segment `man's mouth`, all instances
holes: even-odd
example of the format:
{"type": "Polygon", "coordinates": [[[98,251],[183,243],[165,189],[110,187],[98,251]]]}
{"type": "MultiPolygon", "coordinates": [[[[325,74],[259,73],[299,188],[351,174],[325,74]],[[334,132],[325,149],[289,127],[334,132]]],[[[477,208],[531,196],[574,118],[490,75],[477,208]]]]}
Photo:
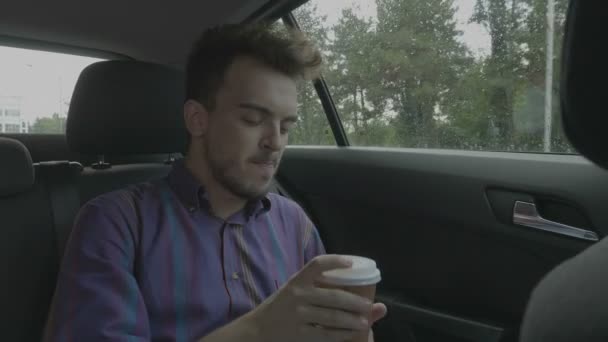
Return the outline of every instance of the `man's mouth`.
{"type": "Polygon", "coordinates": [[[253,163],[257,165],[258,165],[266,167],[274,167],[276,166],[276,162],[274,161],[254,161],[253,163]]]}
{"type": "Polygon", "coordinates": [[[252,163],[263,167],[272,167],[272,168],[276,167],[277,163],[277,161],[273,159],[262,159],[258,160],[253,160],[252,163]]]}

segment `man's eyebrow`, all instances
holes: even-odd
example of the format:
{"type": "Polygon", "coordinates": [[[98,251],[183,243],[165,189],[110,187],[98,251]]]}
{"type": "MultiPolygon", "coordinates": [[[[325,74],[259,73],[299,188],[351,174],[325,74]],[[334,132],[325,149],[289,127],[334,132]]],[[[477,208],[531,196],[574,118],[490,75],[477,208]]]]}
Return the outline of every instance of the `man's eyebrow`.
{"type": "MultiPolygon", "coordinates": [[[[254,103],[244,102],[246,103],[241,103],[240,102],[239,107],[252,110],[259,112],[264,115],[269,116],[271,116],[275,114],[269,109],[263,106],[254,103]]],[[[293,122],[297,122],[298,120],[298,116],[296,115],[289,115],[282,121],[293,122]]]]}
{"type": "Polygon", "coordinates": [[[271,110],[263,106],[252,103],[241,103],[240,102],[239,107],[252,110],[257,111],[265,115],[272,115],[273,113],[271,110]]]}

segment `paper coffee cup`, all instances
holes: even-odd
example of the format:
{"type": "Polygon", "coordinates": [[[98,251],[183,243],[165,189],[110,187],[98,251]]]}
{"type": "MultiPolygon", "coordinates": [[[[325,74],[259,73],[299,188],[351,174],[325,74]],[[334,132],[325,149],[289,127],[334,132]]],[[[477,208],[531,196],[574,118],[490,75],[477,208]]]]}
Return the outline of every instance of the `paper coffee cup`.
{"type": "MultiPolygon", "coordinates": [[[[331,270],[323,273],[323,287],[336,288],[344,290],[366,298],[373,302],[376,291],[376,286],[381,280],[381,274],[374,260],[364,257],[347,255],[346,258],[352,260],[352,267],[348,268],[331,270]]],[[[350,342],[368,342],[369,330],[349,341],[350,342]]],[[[368,319],[371,320],[371,305],[368,319]]]]}

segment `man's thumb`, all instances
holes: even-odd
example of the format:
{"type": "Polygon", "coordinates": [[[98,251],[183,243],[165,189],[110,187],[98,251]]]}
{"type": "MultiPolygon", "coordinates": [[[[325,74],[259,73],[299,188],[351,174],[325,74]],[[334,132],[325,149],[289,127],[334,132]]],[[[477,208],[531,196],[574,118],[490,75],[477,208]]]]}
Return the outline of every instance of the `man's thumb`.
{"type": "Polygon", "coordinates": [[[335,269],[348,268],[352,266],[352,260],[347,257],[340,255],[322,255],[316,257],[309,262],[298,274],[297,278],[309,282],[313,282],[322,275],[323,272],[335,269]]]}

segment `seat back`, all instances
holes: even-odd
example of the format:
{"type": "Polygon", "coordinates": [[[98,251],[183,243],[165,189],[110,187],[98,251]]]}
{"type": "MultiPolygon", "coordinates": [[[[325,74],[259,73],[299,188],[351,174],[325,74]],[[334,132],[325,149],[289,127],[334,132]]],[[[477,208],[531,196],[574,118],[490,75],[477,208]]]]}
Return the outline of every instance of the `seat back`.
{"type": "Polygon", "coordinates": [[[66,132],[67,141],[70,151],[96,157],[97,162],[84,168],[79,181],[80,196],[83,203],[103,193],[118,189],[134,183],[142,182],[162,177],[168,173],[172,156],[185,151],[187,136],[182,111],[185,96],[183,73],[157,64],[132,61],[103,61],[91,65],[84,69],[77,82],[69,111],[66,132]],[[144,154],[164,154],[166,157],[157,162],[114,164],[106,157],[110,155],[122,157],[136,156],[144,154]]]}
{"type": "Polygon", "coordinates": [[[42,331],[54,289],[58,267],[57,243],[55,237],[52,208],[46,185],[42,182],[35,181],[33,164],[28,151],[22,144],[12,139],[0,138],[0,158],[2,166],[0,170],[0,224],[2,235],[0,242],[0,259],[2,274],[1,290],[0,331],[3,341],[40,341],[42,331]]]}

